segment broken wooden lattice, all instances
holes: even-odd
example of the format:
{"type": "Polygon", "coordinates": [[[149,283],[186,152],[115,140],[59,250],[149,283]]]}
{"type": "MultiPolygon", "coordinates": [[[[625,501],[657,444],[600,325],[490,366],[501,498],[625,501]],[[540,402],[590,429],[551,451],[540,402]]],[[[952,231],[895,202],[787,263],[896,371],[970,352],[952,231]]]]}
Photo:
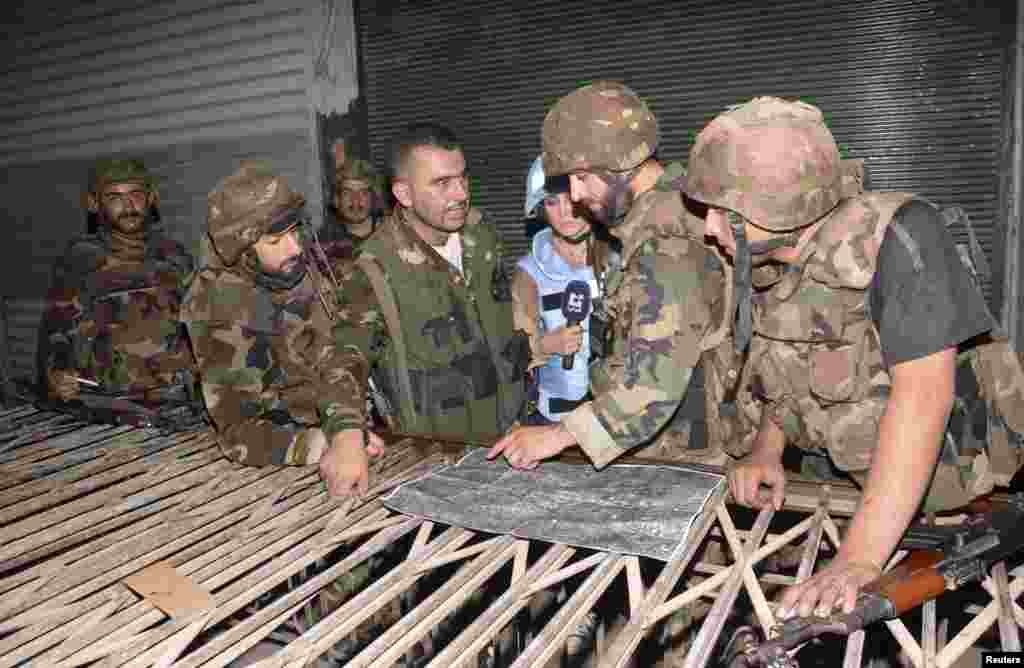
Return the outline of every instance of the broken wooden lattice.
{"type": "MultiPolygon", "coordinates": [[[[432,667],[483,665],[546,666],[558,661],[589,612],[610,605],[624,613],[621,622],[599,630],[585,663],[605,668],[652,664],[651,651],[671,651],[653,637],[674,614],[703,601],[712,605],[682,664],[687,668],[707,665],[740,592],[745,591],[762,628],[774,625],[773,608],[764,589],[793,582],[795,577],[761,569],[766,558],[803,540],[796,578],[813,572],[823,542],[839,545],[839,523],[854,511],[857,498],[854,488],[790,481],[786,507],[809,515],[780,533],[769,533],[773,512],[761,511],[749,530],[739,530],[720,490],[694,524],[690,540],[678,546],[668,562],[477,533],[398,515],[384,508],[376,497],[452,456],[441,445],[400,441],[376,464],[373,489],[365,500],[354,502],[328,499],[315,468],[244,468],[224,460],[209,434],[166,435],[127,427],[85,426],[67,417],[21,407],[0,413],[0,668],[19,666],[171,666],[192,668],[225,666],[268,637],[281,642],[280,628],[322,588],[374,561],[378,565],[363,587],[319,623],[302,628],[259,666],[314,666],[318,656],[356,666],[427,665],[432,667]],[[212,607],[171,615],[125,585],[125,578],[159,562],[168,562],[176,572],[212,595],[212,607]],[[405,612],[340,654],[337,647],[388,609],[405,612]],[[564,586],[566,595],[536,622],[522,621],[539,597],[564,586]],[[732,561],[708,558],[710,541],[723,543],[732,561]]],[[[936,625],[934,604],[926,605],[920,644],[900,620],[887,625],[916,668],[948,667],[991,627],[998,626],[1004,649],[1019,648],[1018,626],[1024,625],[1024,612],[1016,602],[1024,589],[1024,577],[999,565],[983,585],[992,598],[954,638],[944,643],[945,623],[936,625]]],[[[863,632],[848,640],[845,666],[860,666],[863,632]]]]}

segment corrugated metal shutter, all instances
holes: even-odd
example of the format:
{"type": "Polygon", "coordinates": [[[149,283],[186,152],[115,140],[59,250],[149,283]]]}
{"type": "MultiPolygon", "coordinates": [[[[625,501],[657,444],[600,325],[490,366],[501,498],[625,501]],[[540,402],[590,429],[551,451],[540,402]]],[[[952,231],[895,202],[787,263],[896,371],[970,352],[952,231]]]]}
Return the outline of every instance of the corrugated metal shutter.
{"type": "MultiPolygon", "coordinates": [[[[317,4],[305,0],[181,0],[174,2],[123,0],[72,3],[42,0],[6,8],[15,18],[4,25],[0,67],[0,162],[6,177],[0,185],[4,206],[0,219],[10,233],[0,249],[4,296],[31,299],[45,295],[53,261],[71,237],[85,232],[85,216],[80,201],[89,168],[98,156],[140,157],[161,179],[161,216],[169,233],[197,252],[205,229],[207,193],[245,158],[269,159],[309,200],[311,213],[322,211],[318,153],[312,149],[315,130],[309,88],[313,76],[311,51],[323,30],[316,25],[317,4]]],[[[12,355],[34,361],[34,353],[12,348],[12,355]]]]}
{"type": "Polygon", "coordinates": [[[311,201],[310,211],[321,211],[317,153],[311,149],[315,128],[309,93],[314,15],[313,4],[305,0],[272,1],[188,0],[172,3],[108,0],[93,3],[36,2],[19,7],[20,24],[6,27],[0,83],[0,165],[8,169],[9,202],[17,202],[29,181],[37,182],[27,192],[38,193],[47,179],[61,195],[43,223],[13,206],[5,213],[23,225],[47,228],[23,235],[51,237],[47,255],[57,255],[61,241],[81,230],[68,231],[69,217],[76,228],[82,219],[77,199],[90,164],[97,157],[113,155],[140,157],[163,179],[163,217],[179,226],[174,234],[192,246],[201,233],[207,193],[245,157],[270,158],[311,201]]]}
{"type": "Polygon", "coordinates": [[[23,7],[22,24],[7,28],[0,85],[1,165],[110,154],[307,127],[310,116],[307,75],[310,2],[198,0],[146,3],[109,1],[92,3],[40,2],[23,7]]]}
{"type": "Polygon", "coordinates": [[[387,143],[399,127],[414,119],[434,119],[450,124],[465,142],[467,158],[478,182],[478,202],[498,221],[508,246],[520,253],[527,247],[520,214],[527,167],[540,150],[540,127],[548,106],[584,81],[603,78],[625,81],[652,104],[662,126],[661,158],[685,160],[694,134],[725,106],[768,93],[813,101],[827,111],[832,129],[849,156],[867,158],[873,188],[913,190],[941,204],[961,204],[981,228],[981,241],[995,264],[1003,261],[992,249],[1000,128],[1004,26],[1013,30],[1013,4],[999,1],[879,0],[852,3],[840,0],[751,0],[690,2],[541,0],[531,3],[423,1],[362,2],[358,12],[371,145],[376,162],[386,162],[387,143]]]}
{"type": "Polygon", "coordinates": [[[39,324],[46,305],[45,300],[35,299],[14,299],[0,296],[0,333],[3,337],[0,341],[0,372],[2,376],[3,392],[14,391],[13,382],[16,378],[34,383],[36,378],[36,355],[39,324]]]}

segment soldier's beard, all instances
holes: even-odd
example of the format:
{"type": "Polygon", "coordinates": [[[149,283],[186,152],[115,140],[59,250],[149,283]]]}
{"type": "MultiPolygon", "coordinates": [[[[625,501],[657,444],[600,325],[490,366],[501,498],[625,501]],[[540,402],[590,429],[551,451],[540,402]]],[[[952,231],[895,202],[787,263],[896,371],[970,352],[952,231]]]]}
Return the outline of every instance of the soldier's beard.
{"type": "Polygon", "coordinates": [[[267,270],[251,248],[246,256],[246,260],[252,272],[253,278],[257,284],[272,290],[287,290],[296,286],[305,276],[308,269],[304,257],[300,255],[287,261],[277,270],[267,270]]]}
{"type": "Polygon", "coordinates": [[[100,207],[97,213],[97,221],[99,225],[106,226],[124,236],[142,236],[155,220],[152,208],[148,207],[144,212],[128,213],[122,213],[116,217],[112,217],[107,207],[100,207]]]}
{"type": "Polygon", "coordinates": [[[144,260],[146,253],[146,235],[154,219],[151,209],[147,209],[145,213],[129,214],[125,213],[113,219],[106,208],[101,207],[97,215],[100,230],[108,230],[112,253],[121,260],[140,262],[144,260]]]}
{"type": "Polygon", "coordinates": [[[615,228],[623,223],[634,201],[634,195],[630,186],[633,174],[600,175],[599,178],[606,184],[607,189],[599,210],[594,212],[596,217],[609,228],[615,228]]]}
{"type": "Polygon", "coordinates": [[[357,227],[367,222],[370,215],[370,211],[369,207],[350,207],[342,204],[338,209],[340,219],[346,226],[357,227]]]}

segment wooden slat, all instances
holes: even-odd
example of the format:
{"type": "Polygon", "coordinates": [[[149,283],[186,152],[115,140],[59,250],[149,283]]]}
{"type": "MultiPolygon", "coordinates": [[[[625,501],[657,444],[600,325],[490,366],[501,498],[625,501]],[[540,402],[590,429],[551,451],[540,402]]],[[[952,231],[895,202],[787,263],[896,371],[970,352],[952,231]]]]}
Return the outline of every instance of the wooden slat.
{"type": "MultiPolygon", "coordinates": [[[[750,595],[759,623],[766,629],[775,622],[762,586],[794,582],[794,576],[754,570],[767,557],[804,539],[796,580],[810,576],[816,565],[822,536],[838,546],[845,511],[854,507],[857,499],[841,485],[826,489],[798,479],[792,487],[794,504],[813,513],[792,525],[769,530],[770,514],[762,513],[752,527],[737,527],[720,489],[666,564],[603,552],[584,553],[560,544],[530,549],[529,541],[440,526],[394,514],[382,506],[378,496],[453,456],[446,446],[403,438],[375,462],[370,495],[346,502],[328,498],[315,467],[252,469],[225,462],[210,435],[160,435],[142,430],[88,426],[28,407],[0,410],[0,668],[23,665],[209,668],[226,665],[271,635],[288,643],[267,665],[298,665],[326,655],[341,661],[338,643],[400,600],[408,610],[345,658],[348,666],[389,666],[420,651],[432,668],[473,665],[484,652],[501,656],[501,666],[547,666],[558,660],[573,629],[622,583],[622,610],[629,619],[606,640],[600,628],[587,657],[572,658],[606,668],[628,666],[645,635],[670,613],[706,596],[714,602],[685,662],[693,667],[708,663],[720,624],[742,589],[750,595]],[[122,578],[162,559],[213,595],[214,607],[192,618],[172,619],[124,587],[122,578]],[[320,622],[281,636],[282,628],[320,589],[386,555],[388,571],[374,573],[363,587],[320,622]],[[500,640],[527,618],[523,612],[539,591],[555,587],[567,590],[543,627],[531,628],[521,649],[500,640]],[[437,628],[486,589],[486,606],[441,646],[435,644],[437,628]],[[726,541],[738,559],[723,564],[694,561],[707,537],[726,541]],[[645,587],[642,570],[656,579],[645,587]]],[[[1019,572],[1003,577],[985,583],[995,600],[947,644],[940,641],[928,625],[920,645],[899,619],[888,627],[915,666],[949,667],[987,628],[1017,622],[1024,614],[1016,599],[1024,588],[1019,572]]],[[[844,666],[859,665],[863,635],[849,638],[844,666]]]]}

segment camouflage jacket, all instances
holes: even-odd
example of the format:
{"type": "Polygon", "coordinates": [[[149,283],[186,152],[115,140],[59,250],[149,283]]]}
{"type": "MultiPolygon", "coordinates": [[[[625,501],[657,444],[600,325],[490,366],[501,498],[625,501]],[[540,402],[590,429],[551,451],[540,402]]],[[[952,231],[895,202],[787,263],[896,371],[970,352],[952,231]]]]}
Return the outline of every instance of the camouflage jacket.
{"type": "Polygon", "coordinates": [[[392,418],[403,431],[484,440],[500,435],[517,418],[523,399],[524,374],[529,355],[526,334],[516,335],[513,328],[510,277],[505,273],[501,247],[496,229],[483,221],[480,213],[473,209],[460,233],[463,269],[462,274],[417,235],[406,218],[411,214],[399,207],[362,247],[357,267],[340,291],[341,314],[336,330],[338,344],[353,347],[365,354],[373,368],[372,379],[388,404],[392,418]],[[392,325],[377,290],[386,290],[385,297],[395,306],[398,323],[392,325]]]}
{"type": "MultiPolygon", "coordinates": [[[[839,469],[853,473],[868,471],[877,444],[880,421],[887,406],[891,377],[882,357],[880,336],[866,303],[884,234],[899,207],[913,198],[906,193],[869,193],[842,200],[803,247],[796,269],[781,273],[754,298],[754,332],[748,369],[752,392],[763,402],[770,418],[784,430],[787,442],[802,448],[827,452],[839,469]]],[[[972,369],[977,380],[969,391],[960,381],[962,371],[958,371],[957,405],[974,403],[980,392],[1010,423],[1011,431],[1024,427],[1024,383],[1019,364],[1004,341],[987,341],[963,352],[959,365],[972,369]]],[[[1021,455],[1008,450],[999,453],[989,452],[985,471],[1012,476],[1021,455]]],[[[950,435],[965,456],[989,449],[984,442],[975,442],[970,430],[950,435]]],[[[991,484],[989,480],[963,481],[967,487],[991,484]]]]}
{"type": "Polygon", "coordinates": [[[82,377],[100,382],[104,391],[121,393],[141,391],[170,385],[184,380],[180,371],[191,368],[191,358],[184,330],[178,322],[178,312],[185,280],[193,267],[193,260],[179,243],[154,230],[147,234],[144,259],[125,259],[127,254],[119,253],[107,227],[97,233],[74,239],[55,266],[47,305],[40,327],[38,356],[41,390],[45,392],[47,372],[54,369],[72,370],[82,377]]]}
{"type": "MultiPolygon", "coordinates": [[[[721,343],[725,291],[721,266],[703,241],[701,224],[686,210],[680,194],[671,190],[670,184],[659,183],[659,187],[638,195],[625,221],[611,232],[623,242],[621,269],[610,273],[606,287],[608,308],[614,322],[614,340],[610,356],[591,367],[592,402],[583,403],[561,420],[597,467],[605,466],[627,450],[663,436],[667,426],[681,408],[692,377],[704,351],[721,343]]],[[[696,415],[703,414],[703,405],[697,404],[696,415]]]]}
{"type": "Polygon", "coordinates": [[[315,272],[311,271],[292,289],[272,289],[262,278],[250,253],[232,267],[221,266],[213,253],[211,263],[196,273],[180,311],[192,341],[208,411],[216,428],[222,451],[235,462],[258,466],[276,464],[304,465],[318,462],[321,452],[312,451],[302,436],[309,427],[320,427],[328,439],[345,428],[363,427],[366,366],[360,354],[336,350],[331,335],[331,318],[317,291],[315,272]]]}
{"type": "Polygon", "coordinates": [[[363,237],[356,236],[350,232],[343,222],[326,219],[323,225],[317,232],[317,239],[325,255],[333,267],[337,267],[342,274],[347,273],[348,266],[352,261],[364,242],[380,228],[380,223],[374,222],[370,235],[363,237]]]}

